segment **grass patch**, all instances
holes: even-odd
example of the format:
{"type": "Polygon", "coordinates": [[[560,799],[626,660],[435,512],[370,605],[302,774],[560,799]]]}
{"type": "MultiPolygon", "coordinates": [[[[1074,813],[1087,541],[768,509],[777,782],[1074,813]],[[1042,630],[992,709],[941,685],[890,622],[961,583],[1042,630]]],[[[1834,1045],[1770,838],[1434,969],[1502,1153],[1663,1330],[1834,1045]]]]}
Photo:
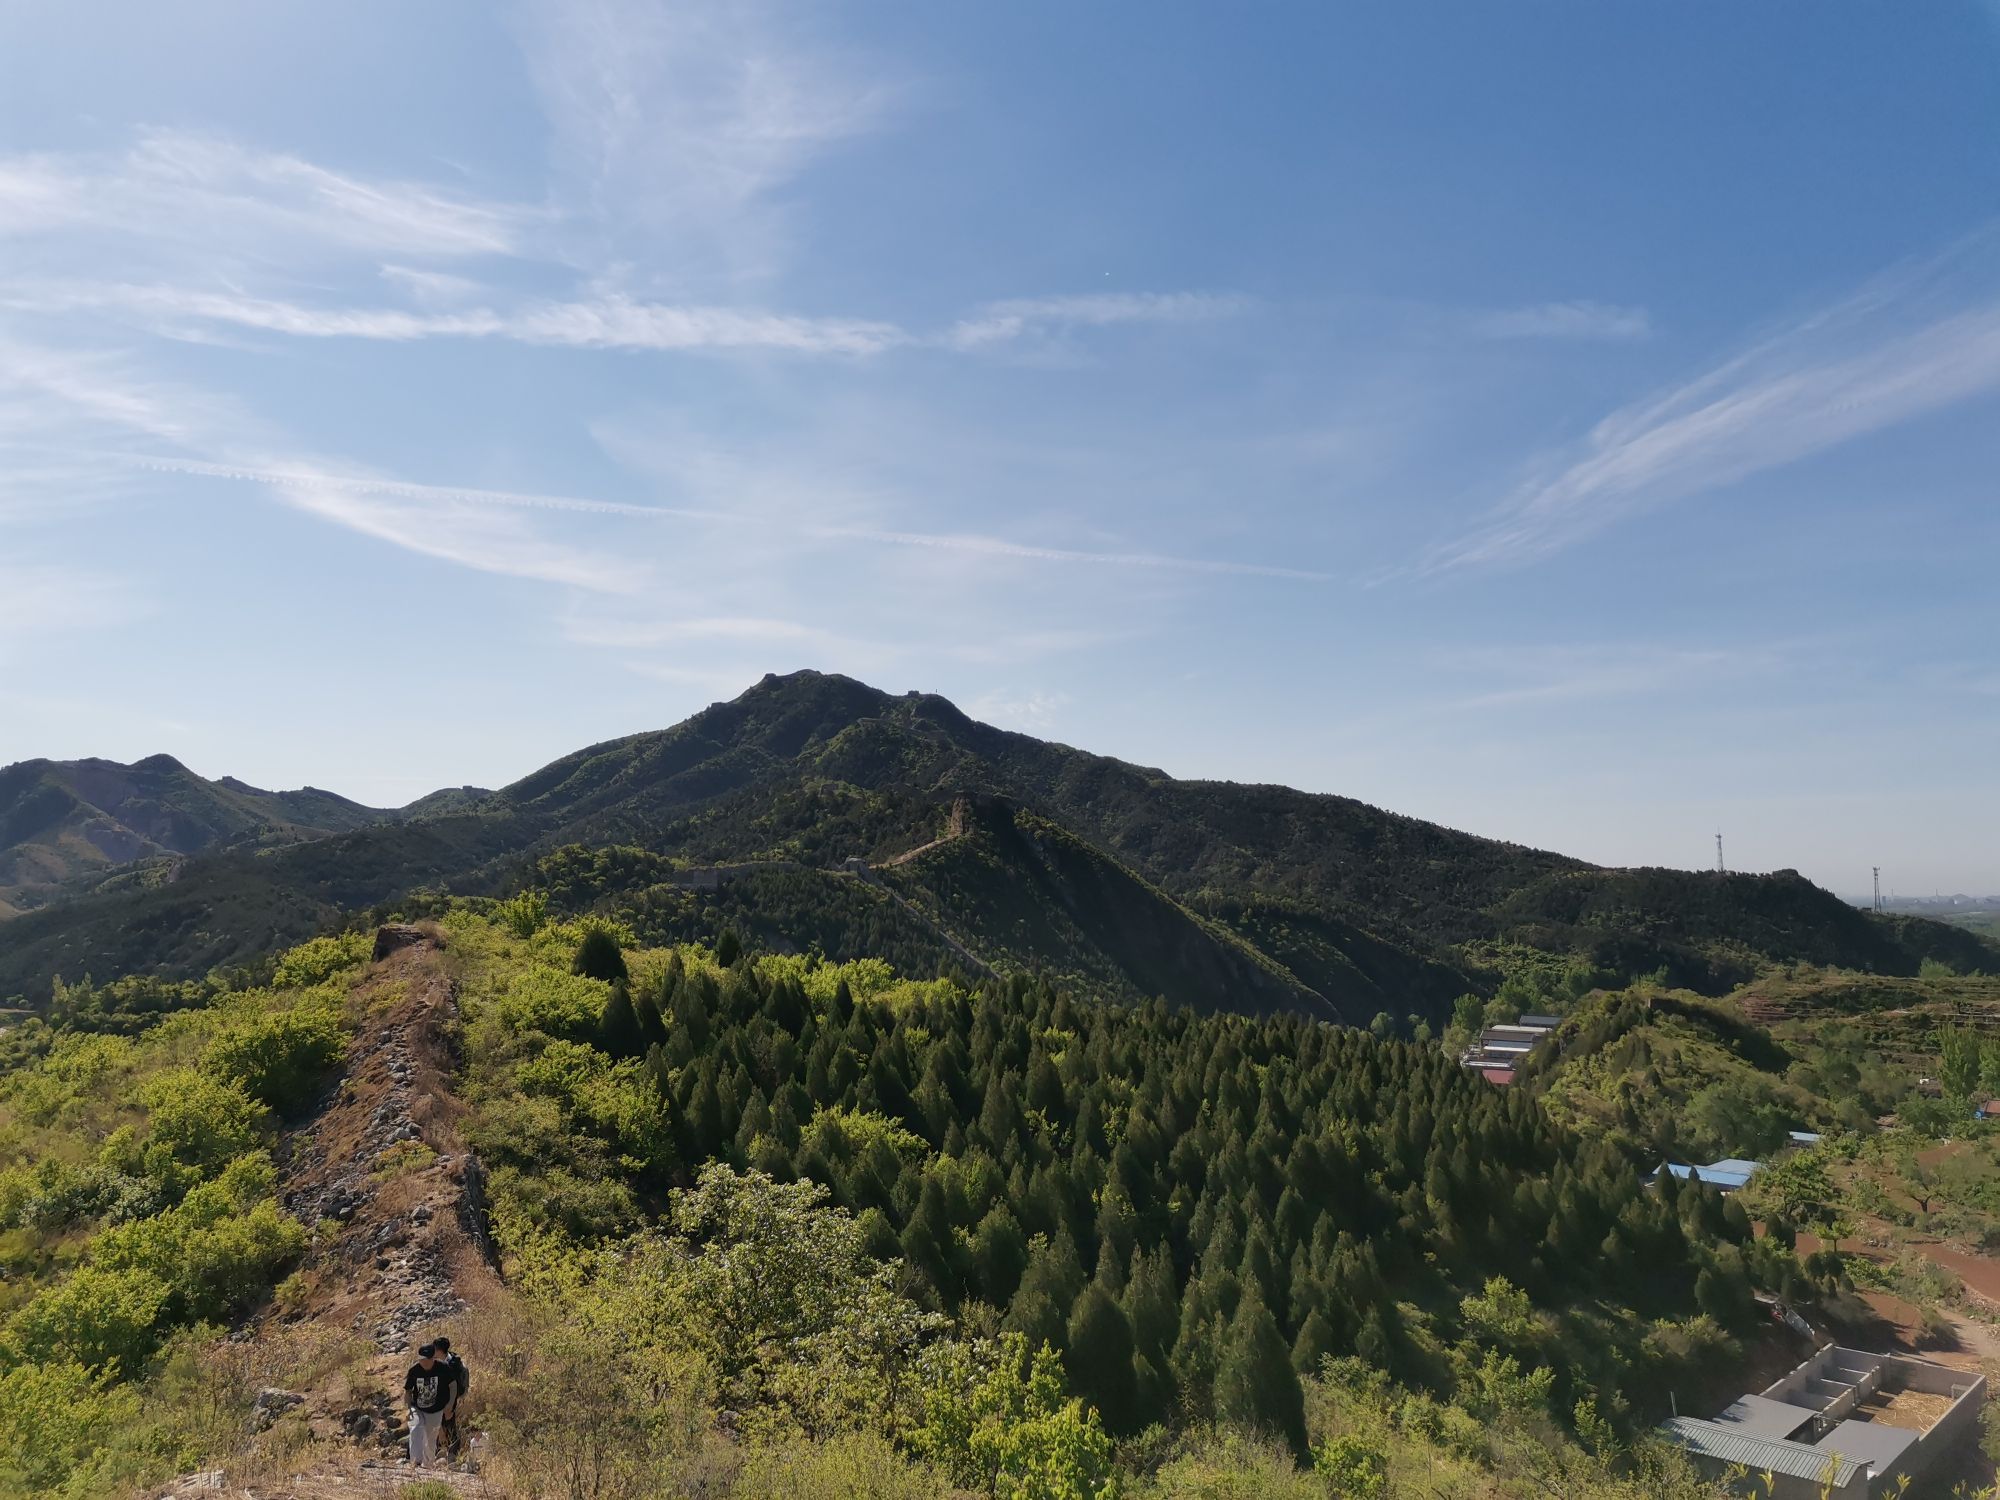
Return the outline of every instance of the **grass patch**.
{"type": "Polygon", "coordinates": [[[395,1143],[378,1154],[371,1176],[378,1183],[389,1182],[422,1170],[437,1159],[437,1151],[420,1141],[404,1141],[395,1143]]]}

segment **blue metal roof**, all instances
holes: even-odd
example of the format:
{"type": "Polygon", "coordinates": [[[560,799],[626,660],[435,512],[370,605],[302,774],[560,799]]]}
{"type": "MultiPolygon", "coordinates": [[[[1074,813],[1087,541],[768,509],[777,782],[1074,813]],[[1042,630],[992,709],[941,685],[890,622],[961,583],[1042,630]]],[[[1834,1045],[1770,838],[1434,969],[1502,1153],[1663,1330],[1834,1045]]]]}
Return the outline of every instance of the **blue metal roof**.
{"type": "Polygon", "coordinates": [[[1761,1167],[1761,1163],[1747,1162],[1732,1159],[1708,1165],[1698,1166],[1670,1163],[1666,1165],[1666,1170],[1676,1177],[1684,1180],[1697,1176],[1702,1182],[1711,1186],[1737,1188],[1744,1187],[1761,1167]]]}
{"type": "Polygon", "coordinates": [[[1759,1161],[1735,1158],[1728,1158],[1709,1164],[1701,1169],[1705,1177],[1709,1172],[1737,1173],[1747,1177],[1754,1174],[1762,1168],[1763,1163],[1759,1161]]]}

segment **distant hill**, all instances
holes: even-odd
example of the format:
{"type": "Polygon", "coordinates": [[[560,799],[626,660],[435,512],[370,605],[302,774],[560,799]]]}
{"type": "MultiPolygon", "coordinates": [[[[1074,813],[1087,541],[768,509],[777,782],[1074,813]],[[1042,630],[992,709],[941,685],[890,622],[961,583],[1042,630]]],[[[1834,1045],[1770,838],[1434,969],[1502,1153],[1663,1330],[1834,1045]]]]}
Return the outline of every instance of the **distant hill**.
{"type": "Polygon", "coordinates": [[[0,918],[46,903],[66,889],[87,886],[98,877],[145,860],[198,854],[237,842],[284,843],[465,807],[487,794],[471,788],[442,790],[402,809],[371,808],[318,788],[272,792],[231,777],[206,780],[169,755],[155,755],[130,765],[95,758],[71,761],[31,760],[0,768],[0,918]]]}
{"type": "Polygon", "coordinates": [[[1512,949],[1721,994],[1769,964],[1798,960],[1888,974],[1914,974],[1925,957],[1942,957],[1961,970],[2000,969],[2000,951],[1942,924],[1863,913],[1798,877],[1600,869],[1563,856],[1466,834],[1343,798],[1280,787],[1192,781],[977,723],[935,695],[890,695],[843,677],[808,672],[772,678],[675,726],[580,749],[500,791],[385,813],[342,802],[356,823],[299,841],[317,803],[297,805],[279,848],[217,841],[158,880],[114,880],[13,920],[0,947],[0,994],[46,995],[52,976],[109,975],[142,966],[193,974],[297,940],[355,908],[401,900],[421,887],[500,896],[538,885],[568,909],[616,912],[661,941],[708,937],[731,925],[769,945],[817,946],[834,958],[881,954],[910,971],[976,967],[1071,977],[1112,998],[1167,998],[1206,1009],[1293,1010],[1363,1022],[1381,1011],[1439,1019],[1462,991],[1490,992],[1500,979],[1494,958],[1512,949]]]}

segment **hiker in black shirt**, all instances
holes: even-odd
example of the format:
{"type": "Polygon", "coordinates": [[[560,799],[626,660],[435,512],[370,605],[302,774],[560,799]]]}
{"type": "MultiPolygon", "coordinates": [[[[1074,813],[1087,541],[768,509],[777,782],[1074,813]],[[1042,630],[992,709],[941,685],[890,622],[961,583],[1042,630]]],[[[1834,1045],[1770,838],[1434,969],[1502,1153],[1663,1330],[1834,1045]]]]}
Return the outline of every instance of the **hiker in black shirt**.
{"type": "Polygon", "coordinates": [[[453,1384],[453,1399],[445,1413],[441,1433],[443,1451],[454,1460],[460,1456],[464,1444],[461,1424],[469,1381],[467,1368],[462,1358],[454,1352],[449,1337],[439,1336],[433,1340],[434,1349],[447,1370],[453,1384]]]}
{"type": "Polygon", "coordinates": [[[438,1436],[445,1412],[451,1407],[456,1393],[456,1384],[446,1364],[437,1358],[435,1346],[428,1343],[417,1348],[419,1359],[406,1373],[404,1393],[410,1407],[408,1448],[412,1466],[425,1467],[436,1457],[438,1436]]]}

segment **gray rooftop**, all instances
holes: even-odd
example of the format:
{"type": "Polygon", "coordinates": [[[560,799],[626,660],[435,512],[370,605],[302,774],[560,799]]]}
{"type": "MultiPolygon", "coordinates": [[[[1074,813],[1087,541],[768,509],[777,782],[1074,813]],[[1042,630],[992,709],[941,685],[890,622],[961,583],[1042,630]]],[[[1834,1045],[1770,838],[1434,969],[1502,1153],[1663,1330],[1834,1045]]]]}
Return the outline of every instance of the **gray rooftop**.
{"type": "Polygon", "coordinates": [[[1823,1483],[1830,1479],[1836,1489],[1849,1483],[1861,1466],[1839,1453],[1748,1434],[1739,1425],[1676,1417],[1662,1424],[1661,1430],[1692,1452],[1729,1465],[1740,1465],[1753,1473],[1765,1471],[1823,1483]]]}
{"type": "Polygon", "coordinates": [[[1735,1426],[1748,1435],[1776,1439],[1786,1439],[1811,1422],[1816,1414],[1815,1410],[1758,1395],[1744,1395],[1715,1417],[1716,1423],[1735,1426]]]}
{"type": "Polygon", "coordinates": [[[1814,1446],[1819,1451],[1834,1451],[1861,1463],[1874,1465],[1878,1473],[1887,1471],[1904,1450],[1919,1439],[1913,1430],[1862,1420],[1849,1419],[1842,1422],[1814,1446]]]}

